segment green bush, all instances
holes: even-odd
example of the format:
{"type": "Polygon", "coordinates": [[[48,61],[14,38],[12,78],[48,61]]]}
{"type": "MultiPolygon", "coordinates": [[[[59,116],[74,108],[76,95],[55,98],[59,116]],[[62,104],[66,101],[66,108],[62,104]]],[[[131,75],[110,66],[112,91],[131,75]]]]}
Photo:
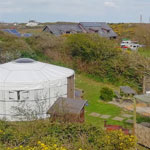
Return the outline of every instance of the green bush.
{"type": "Polygon", "coordinates": [[[100,91],[100,98],[105,101],[111,101],[113,99],[114,95],[114,94],[113,90],[107,87],[103,87],[100,91]]]}
{"type": "Polygon", "coordinates": [[[117,48],[116,50],[117,44],[112,41],[109,40],[105,38],[103,38],[96,34],[74,34],[69,36],[68,35],[67,41],[67,45],[69,49],[69,52],[73,58],[81,58],[82,61],[91,62],[95,61],[100,62],[102,63],[103,61],[108,60],[112,58],[117,56],[118,52],[117,48]]]}
{"type": "MultiPolygon", "coordinates": [[[[103,38],[99,36],[96,34],[74,34],[69,36],[68,35],[65,45],[66,45],[65,50],[66,48],[65,54],[70,58],[69,61],[67,58],[65,63],[70,62],[70,64],[76,64],[75,69],[79,70],[82,72],[93,75],[94,76],[99,76],[100,79],[104,79],[104,80],[115,84],[116,85],[121,85],[125,83],[138,89],[139,90],[141,90],[142,84],[142,78],[144,73],[149,71],[150,64],[150,60],[146,59],[140,55],[137,54],[139,53],[128,51],[122,51],[116,43],[115,41],[109,40],[107,38],[103,38]]],[[[60,54],[61,50],[59,53],[60,54]]]]}

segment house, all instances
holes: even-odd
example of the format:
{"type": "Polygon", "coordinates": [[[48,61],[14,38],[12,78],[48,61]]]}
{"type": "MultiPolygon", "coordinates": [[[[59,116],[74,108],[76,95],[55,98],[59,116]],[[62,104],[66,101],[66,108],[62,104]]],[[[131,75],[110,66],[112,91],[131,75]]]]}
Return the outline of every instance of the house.
{"type": "Polygon", "coordinates": [[[81,22],[80,21],[79,26],[82,30],[84,33],[96,33],[100,35],[102,37],[110,38],[111,39],[115,39],[117,38],[117,34],[111,29],[113,28],[110,28],[108,24],[104,22],[81,22]]]}
{"type": "Polygon", "coordinates": [[[82,29],[76,24],[49,24],[51,25],[47,25],[43,30],[43,31],[48,32],[57,36],[64,34],[80,33],[82,32],[82,29]]]}
{"type": "Polygon", "coordinates": [[[34,27],[39,25],[39,23],[34,20],[29,20],[29,22],[25,25],[28,27],[34,27]]]}
{"type": "Polygon", "coordinates": [[[113,29],[109,27],[107,23],[101,22],[81,22],[78,24],[51,24],[46,26],[43,30],[44,31],[45,31],[58,36],[64,34],[81,33],[98,33],[100,36],[108,38],[113,39],[117,38],[117,34],[112,30],[113,29]]]}
{"type": "Polygon", "coordinates": [[[57,120],[65,122],[78,122],[83,123],[84,121],[84,108],[87,103],[87,101],[85,100],[81,100],[66,98],[61,97],[59,98],[58,98],[52,106],[47,112],[48,115],[49,113],[53,121],[57,120]]]}

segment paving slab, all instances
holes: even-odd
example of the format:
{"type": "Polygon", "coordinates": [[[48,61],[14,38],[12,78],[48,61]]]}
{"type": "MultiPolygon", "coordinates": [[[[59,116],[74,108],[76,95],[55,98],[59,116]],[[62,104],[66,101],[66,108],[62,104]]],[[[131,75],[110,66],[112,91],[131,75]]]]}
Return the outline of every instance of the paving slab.
{"type": "Polygon", "coordinates": [[[129,123],[133,124],[133,120],[129,119],[124,122],[129,123]]]}
{"type": "Polygon", "coordinates": [[[98,117],[102,114],[100,114],[95,112],[93,112],[89,114],[89,116],[98,117]]]}
{"type": "Polygon", "coordinates": [[[100,118],[105,119],[107,119],[111,117],[111,115],[101,115],[100,118]]]}
{"type": "Polygon", "coordinates": [[[116,116],[118,117],[115,117],[111,120],[122,121],[125,119],[121,117],[116,116]]]}
{"type": "Polygon", "coordinates": [[[122,117],[129,118],[133,117],[133,115],[127,114],[123,114],[122,117]]]}

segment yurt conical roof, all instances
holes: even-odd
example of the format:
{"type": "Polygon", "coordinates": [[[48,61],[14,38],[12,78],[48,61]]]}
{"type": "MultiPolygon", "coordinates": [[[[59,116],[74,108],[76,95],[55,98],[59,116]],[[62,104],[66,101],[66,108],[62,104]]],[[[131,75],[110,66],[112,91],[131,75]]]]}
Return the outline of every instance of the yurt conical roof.
{"type": "Polygon", "coordinates": [[[51,86],[55,85],[56,82],[60,82],[60,80],[64,79],[73,75],[74,73],[74,71],[70,69],[50,64],[39,62],[32,59],[26,58],[19,58],[21,59],[14,60],[14,61],[3,64],[0,65],[0,90],[27,90],[38,89],[43,88],[47,86],[51,86]]]}

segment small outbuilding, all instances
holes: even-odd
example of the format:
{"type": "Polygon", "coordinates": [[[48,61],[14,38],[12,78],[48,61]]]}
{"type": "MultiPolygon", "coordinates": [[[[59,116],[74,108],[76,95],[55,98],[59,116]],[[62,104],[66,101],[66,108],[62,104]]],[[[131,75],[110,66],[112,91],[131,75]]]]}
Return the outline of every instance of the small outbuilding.
{"type": "Polygon", "coordinates": [[[61,97],[59,98],[58,98],[52,106],[47,112],[47,114],[50,114],[51,118],[53,121],[57,120],[65,122],[78,122],[83,123],[84,121],[84,108],[87,103],[87,101],[85,100],[81,100],[66,98],[61,97]]]}
{"type": "Polygon", "coordinates": [[[137,92],[130,87],[128,86],[120,86],[120,95],[125,96],[134,96],[136,93],[137,92]]]}

